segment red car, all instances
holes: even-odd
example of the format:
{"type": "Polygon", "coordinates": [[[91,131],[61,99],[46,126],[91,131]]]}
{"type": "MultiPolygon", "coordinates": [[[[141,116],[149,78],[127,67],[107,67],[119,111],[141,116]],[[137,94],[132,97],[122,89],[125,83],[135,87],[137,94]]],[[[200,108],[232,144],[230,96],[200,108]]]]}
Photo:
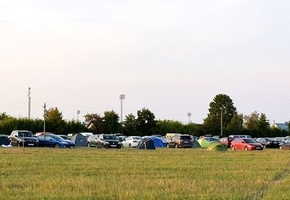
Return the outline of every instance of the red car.
{"type": "Polygon", "coordinates": [[[263,150],[263,145],[255,141],[254,139],[250,138],[238,138],[234,139],[231,143],[231,149],[234,150],[263,150]]]}

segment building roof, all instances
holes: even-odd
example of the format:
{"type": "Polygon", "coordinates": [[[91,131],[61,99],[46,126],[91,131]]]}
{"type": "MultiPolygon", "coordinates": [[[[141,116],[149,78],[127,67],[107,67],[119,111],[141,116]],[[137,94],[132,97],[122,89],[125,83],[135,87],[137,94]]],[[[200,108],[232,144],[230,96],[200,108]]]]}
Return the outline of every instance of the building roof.
{"type": "Polygon", "coordinates": [[[288,131],[288,124],[284,123],[275,123],[275,127],[279,128],[279,129],[288,131]]]}

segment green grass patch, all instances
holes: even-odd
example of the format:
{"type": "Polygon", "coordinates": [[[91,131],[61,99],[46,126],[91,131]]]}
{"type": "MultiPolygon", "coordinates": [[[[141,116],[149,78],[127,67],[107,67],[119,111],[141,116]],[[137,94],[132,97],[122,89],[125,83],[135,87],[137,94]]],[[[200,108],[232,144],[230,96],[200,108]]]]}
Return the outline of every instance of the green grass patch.
{"type": "Polygon", "coordinates": [[[64,149],[40,148],[16,148],[0,148],[0,155],[0,186],[1,194],[0,199],[116,199],[120,200],[131,199],[225,199],[289,199],[290,193],[289,187],[290,183],[290,155],[288,151],[268,149],[261,151],[237,151],[217,152],[200,149],[165,149],[149,150],[125,149],[108,149],[86,148],[64,149]]]}

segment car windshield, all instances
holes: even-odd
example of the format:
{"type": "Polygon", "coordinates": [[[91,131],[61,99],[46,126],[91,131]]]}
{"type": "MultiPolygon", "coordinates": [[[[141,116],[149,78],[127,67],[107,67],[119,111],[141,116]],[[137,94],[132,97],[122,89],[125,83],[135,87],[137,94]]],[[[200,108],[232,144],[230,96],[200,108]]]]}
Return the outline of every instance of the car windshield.
{"type": "Polygon", "coordinates": [[[53,139],[60,140],[65,140],[63,138],[57,135],[53,136],[55,138],[53,139]]]}
{"type": "Polygon", "coordinates": [[[253,139],[247,138],[249,139],[245,139],[243,140],[247,143],[258,143],[253,139]]]}
{"type": "Polygon", "coordinates": [[[189,136],[180,136],[180,139],[185,140],[191,140],[191,137],[189,136]]]}
{"type": "Polygon", "coordinates": [[[142,140],[142,137],[136,136],[131,139],[135,140],[142,140]]]}
{"type": "Polygon", "coordinates": [[[19,132],[18,135],[20,137],[33,137],[33,134],[30,132],[19,132]]]}
{"type": "Polygon", "coordinates": [[[113,136],[109,135],[105,135],[104,138],[105,139],[106,139],[118,140],[118,138],[117,137],[112,135],[113,136]]]}

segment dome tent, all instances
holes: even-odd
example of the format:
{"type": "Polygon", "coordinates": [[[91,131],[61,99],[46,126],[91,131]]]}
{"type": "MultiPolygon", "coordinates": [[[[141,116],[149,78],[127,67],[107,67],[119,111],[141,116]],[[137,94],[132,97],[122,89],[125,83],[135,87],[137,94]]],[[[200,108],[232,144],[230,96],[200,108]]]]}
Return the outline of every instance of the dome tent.
{"type": "Polygon", "coordinates": [[[221,142],[215,141],[217,142],[212,142],[207,148],[207,150],[216,151],[227,151],[227,146],[220,143],[221,142]]]}
{"type": "Polygon", "coordinates": [[[75,144],[76,148],[77,146],[80,147],[86,147],[87,145],[87,138],[81,134],[76,134],[72,136],[71,139],[75,144]]]}
{"type": "Polygon", "coordinates": [[[151,138],[144,138],[146,139],[142,139],[136,147],[136,149],[142,149],[155,150],[156,148],[154,142],[151,138]]]}

